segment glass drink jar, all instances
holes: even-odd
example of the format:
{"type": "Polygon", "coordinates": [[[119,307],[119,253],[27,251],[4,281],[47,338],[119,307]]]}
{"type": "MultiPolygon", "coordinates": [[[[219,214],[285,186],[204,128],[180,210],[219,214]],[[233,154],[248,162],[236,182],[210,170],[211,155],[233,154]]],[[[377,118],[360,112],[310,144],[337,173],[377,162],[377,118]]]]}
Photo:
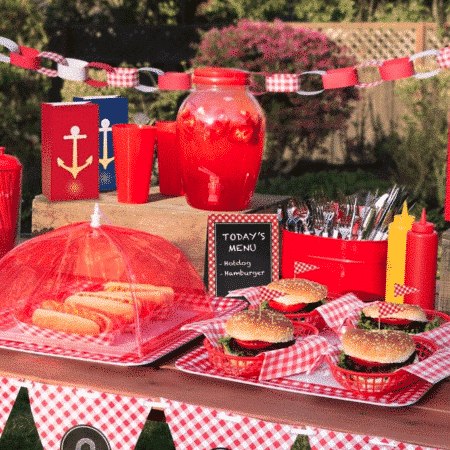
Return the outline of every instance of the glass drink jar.
{"type": "Polygon", "coordinates": [[[194,208],[216,211],[239,211],[247,208],[253,195],[261,167],[265,138],[265,119],[262,109],[248,89],[250,73],[239,70],[211,67],[194,70],[192,82],[197,86],[183,102],[177,116],[177,137],[179,146],[182,170],[182,180],[187,202],[194,208]]]}

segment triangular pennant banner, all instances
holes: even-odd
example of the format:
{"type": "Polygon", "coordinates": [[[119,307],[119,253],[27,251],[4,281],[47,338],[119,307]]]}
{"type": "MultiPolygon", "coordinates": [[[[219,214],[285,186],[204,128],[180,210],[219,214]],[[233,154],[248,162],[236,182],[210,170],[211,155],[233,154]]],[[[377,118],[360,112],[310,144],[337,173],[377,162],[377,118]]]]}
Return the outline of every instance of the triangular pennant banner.
{"type": "Polygon", "coordinates": [[[394,297],[400,296],[408,294],[415,293],[419,292],[420,291],[416,288],[409,286],[402,285],[395,283],[394,286],[394,297]]]}
{"type": "Polygon", "coordinates": [[[320,269],[320,267],[315,265],[297,261],[295,261],[294,264],[294,275],[296,275],[310,271],[320,269]]]}
{"type": "Polygon", "coordinates": [[[403,305],[401,304],[389,302],[381,302],[379,306],[379,317],[386,317],[401,311],[405,309],[403,305]]]}

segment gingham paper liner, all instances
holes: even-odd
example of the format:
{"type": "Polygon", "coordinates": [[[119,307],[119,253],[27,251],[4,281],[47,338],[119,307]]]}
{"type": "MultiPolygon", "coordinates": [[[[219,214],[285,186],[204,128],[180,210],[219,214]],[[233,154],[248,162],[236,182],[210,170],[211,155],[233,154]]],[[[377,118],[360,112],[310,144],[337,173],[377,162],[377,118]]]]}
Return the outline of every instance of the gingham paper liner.
{"type": "Polygon", "coordinates": [[[351,434],[344,432],[315,428],[315,433],[309,436],[309,443],[312,450],[332,450],[341,449],[364,450],[439,450],[439,449],[401,442],[394,440],[375,436],[351,434]]]}
{"type": "Polygon", "coordinates": [[[339,399],[352,402],[357,402],[392,407],[408,406],[415,403],[432,387],[431,383],[419,380],[403,390],[391,392],[376,397],[360,395],[344,388],[333,379],[325,362],[316,371],[309,375],[304,374],[271,380],[261,380],[239,377],[227,374],[214,367],[209,361],[207,350],[202,346],[176,360],[176,367],[180,370],[185,372],[219,379],[235,381],[240,383],[265,387],[273,389],[315,396],[339,399]]]}
{"type": "MultiPolygon", "coordinates": [[[[264,357],[262,367],[258,379],[261,380],[267,380],[304,372],[308,373],[315,370],[321,362],[329,347],[328,341],[324,338],[320,336],[308,336],[297,339],[295,344],[288,347],[263,353],[264,357]]],[[[214,347],[219,348],[217,342],[219,338],[225,336],[224,325],[228,319],[226,317],[218,320],[213,319],[199,323],[188,324],[182,327],[182,329],[191,329],[202,332],[209,341],[214,347]]]]}
{"type": "Polygon", "coordinates": [[[261,450],[265,449],[278,450],[290,450],[296,438],[303,431],[298,427],[273,423],[220,410],[178,402],[173,400],[163,399],[168,405],[165,409],[165,414],[176,448],[182,450],[210,450],[217,447],[239,450],[261,450]]]}
{"type": "Polygon", "coordinates": [[[113,450],[128,450],[134,448],[147,418],[149,411],[145,406],[145,402],[141,399],[114,394],[65,386],[44,384],[33,382],[29,390],[30,404],[34,420],[43,446],[46,450],[59,449],[61,440],[66,432],[71,428],[80,424],[92,426],[102,432],[107,439],[113,450]]]}
{"type": "Polygon", "coordinates": [[[272,289],[269,289],[265,286],[259,286],[255,287],[252,287],[230,291],[227,297],[245,297],[251,306],[259,306],[262,302],[275,299],[286,294],[272,289]]]}
{"type": "MultiPolygon", "coordinates": [[[[12,350],[17,350],[26,352],[80,360],[99,362],[108,364],[128,366],[148,364],[153,362],[200,336],[200,332],[192,331],[184,331],[178,328],[159,336],[143,348],[143,354],[139,355],[135,352],[122,355],[115,355],[90,352],[83,349],[69,349],[62,346],[22,341],[18,332],[18,339],[4,338],[0,335],[0,347],[12,350]]],[[[242,300],[208,296],[183,294],[179,296],[180,307],[197,311],[206,316],[214,313],[219,317],[237,312],[245,307],[247,303],[242,300]]]]}
{"type": "Polygon", "coordinates": [[[2,433],[5,425],[10,415],[13,406],[14,406],[20,387],[25,384],[19,380],[11,378],[1,377],[0,380],[1,385],[0,392],[0,436],[2,433]]]}

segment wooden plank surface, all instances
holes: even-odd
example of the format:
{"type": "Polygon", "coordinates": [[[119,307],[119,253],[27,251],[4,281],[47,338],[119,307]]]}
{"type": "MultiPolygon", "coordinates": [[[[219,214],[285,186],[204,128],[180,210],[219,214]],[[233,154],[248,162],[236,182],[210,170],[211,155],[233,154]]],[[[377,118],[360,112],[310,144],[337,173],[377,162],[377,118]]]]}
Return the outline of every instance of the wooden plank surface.
{"type": "Polygon", "coordinates": [[[41,356],[0,349],[0,374],[4,376],[24,378],[45,383],[82,387],[131,396],[151,398],[168,398],[182,402],[231,411],[272,422],[292,424],[298,426],[306,425],[358,434],[372,435],[425,446],[450,449],[450,383],[445,381],[432,388],[427,395],[414,405],[398,408],[385,407],[287,392],[184,373],[174,367],[174,360],[166,360],[162,366],[151,365],[132,367],[114,366],[47,356],[41,356]]]}

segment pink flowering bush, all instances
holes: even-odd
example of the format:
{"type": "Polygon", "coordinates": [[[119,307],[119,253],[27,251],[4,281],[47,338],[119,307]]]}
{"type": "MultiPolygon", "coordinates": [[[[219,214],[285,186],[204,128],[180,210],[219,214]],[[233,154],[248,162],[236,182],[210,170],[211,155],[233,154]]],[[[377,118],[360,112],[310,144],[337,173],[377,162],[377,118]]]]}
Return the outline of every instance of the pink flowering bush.
{"type": "MultiPolygon", "coordinates": [[[[357,88],[328,89],[317,95],[300,95],[296,93],[281,93],[265,92],[265,78],[260,74],[275,73],[292,73],[299,74],[306,71],[323,71],[355,65],[355,59],[322,33],[304,28],[294,27],[277,20],[272,23],[260,23],[243,20],[237,24],[221,29],[214,28],[205,33],[198,45],[196,57],[191,61],[192,67],[207,66],[216,66],[242,69],[255,73],[251,89],[260,93],[257,98],[265,112],[267,120],[267,135],[266,164],[271,170],[280,171],[285,170],[301,157],[306,158],[319,149],[321,144],[332,131],[346,128],[346,122],[352,112],[354,101],[358,99],[357,88]],[[290,160],[286,160],[286,155],[291,155],[290,160]]],[[[321,75],[304,75],[299,78],[299,89],[305,91],[318,91],[323,89],[321,75]]]]}

